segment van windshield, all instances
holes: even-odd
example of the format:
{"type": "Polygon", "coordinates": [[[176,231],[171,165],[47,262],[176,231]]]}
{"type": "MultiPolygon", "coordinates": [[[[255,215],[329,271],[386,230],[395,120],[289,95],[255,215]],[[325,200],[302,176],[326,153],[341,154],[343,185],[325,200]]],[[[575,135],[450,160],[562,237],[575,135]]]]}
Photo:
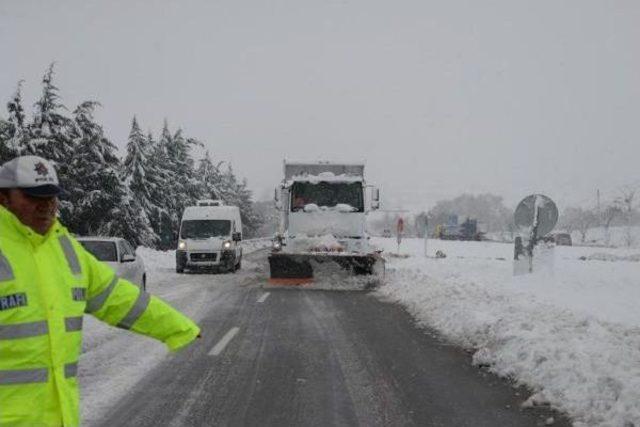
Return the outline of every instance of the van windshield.
{"type": "Polygon", "coordinates": [[[186,239],[203,239],[212,237],[227,236],[230,234],[231,222],[230,220],[186,220],[182,222],[181,231],[181,238],[186,239]]]}

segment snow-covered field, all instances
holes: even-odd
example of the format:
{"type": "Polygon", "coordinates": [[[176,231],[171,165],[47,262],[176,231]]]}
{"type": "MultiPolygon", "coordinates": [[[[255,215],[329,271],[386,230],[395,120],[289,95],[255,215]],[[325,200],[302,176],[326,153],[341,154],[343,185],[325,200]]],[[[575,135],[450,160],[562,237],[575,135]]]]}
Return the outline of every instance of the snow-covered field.
{"type": "MultiPolygon", "coordinates": [[[[585,240],[583,243],[581,233],[575,230],[571,234],[573,244],[577,246],[593,246],[623,248],[640,248],[640,226],[614,226],[607,230],[603,227],[596,227],[588,229],[585,235],[585,240]]],[[[494,232],[486,234],[489,240],[506,242],[513,241],[514,234],[508,232],[494,232]]],[[[555,230],[560,232],[561,230],[555,230]]]]}
{"type": "MultiPolygon", "coordinates": [[[[429,240],[426,258],[423,239],[406,239],[399,251],[408,258],[388,256],[386,284],[378,292],[383,298],[404,304],[420,323],[439,330],[449,340],[474,350],[474,363],[533,388],[535,392],[527,404],[550,404],[569,413],[577,426],[640,426],[640,263],[636,261],[640,250],[578,247],[556,247],[552,272],[513,277],[513,245],[484,242],[453,242],[429,240]],[[433,257],[436,250],[443,250],[448,257],[439,260],[433,257]]],[[[396,239],[375,239],[375,243],[389,254],[397,252],[396,239]]]]}

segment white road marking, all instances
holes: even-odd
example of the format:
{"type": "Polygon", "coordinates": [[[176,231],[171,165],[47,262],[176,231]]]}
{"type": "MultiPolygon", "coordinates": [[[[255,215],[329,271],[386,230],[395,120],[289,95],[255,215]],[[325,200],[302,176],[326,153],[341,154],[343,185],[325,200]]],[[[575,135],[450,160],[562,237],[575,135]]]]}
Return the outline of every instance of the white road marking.
{"type": "Polygon", "coordinates": [[[265,292],[257,301],[258,303],[262,303],[267,299],[270,294],[270,292],[265,292]]]}
{"type": "Polygon", "coordinates": [[[214,356],[218,356],[225,348],[234,337],[238,333],[239,329],[238,327],[232,327],[225,335],[213,348],[207,355],[214,356]]]}

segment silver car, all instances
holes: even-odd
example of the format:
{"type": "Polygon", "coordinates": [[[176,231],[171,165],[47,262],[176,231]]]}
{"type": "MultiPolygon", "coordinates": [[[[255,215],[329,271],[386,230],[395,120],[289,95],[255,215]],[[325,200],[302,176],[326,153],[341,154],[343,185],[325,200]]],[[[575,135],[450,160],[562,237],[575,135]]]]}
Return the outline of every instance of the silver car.
{"type": "Polygon", "coordinates": [[[144,262],[141,257],[136,254],[132,246],[124,238],[108,237],[78,237],[77,239],[83,246],[88,251],[94,255],[97,259],[106,263],[111,266],[118,275],[120,277],[138,285],[142,290],[146,290],[146,274],[144,262]]]}

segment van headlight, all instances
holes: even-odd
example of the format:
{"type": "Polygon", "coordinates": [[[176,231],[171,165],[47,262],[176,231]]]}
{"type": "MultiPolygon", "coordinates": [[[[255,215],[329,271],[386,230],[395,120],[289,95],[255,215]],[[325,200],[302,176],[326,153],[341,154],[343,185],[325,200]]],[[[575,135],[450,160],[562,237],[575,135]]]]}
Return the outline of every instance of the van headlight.
{"type": "Polygon", "coordinates": [[[232,246],[230,241],[225,241],[223,244],[223,248],[226,249],[230,249],[231,247],[232,246]]]}
{"type": "Polygon", "coordinates": [[[182,250],[186,249],[187,246],[185,241],[179,241],[178,248],[182,250]]]}

